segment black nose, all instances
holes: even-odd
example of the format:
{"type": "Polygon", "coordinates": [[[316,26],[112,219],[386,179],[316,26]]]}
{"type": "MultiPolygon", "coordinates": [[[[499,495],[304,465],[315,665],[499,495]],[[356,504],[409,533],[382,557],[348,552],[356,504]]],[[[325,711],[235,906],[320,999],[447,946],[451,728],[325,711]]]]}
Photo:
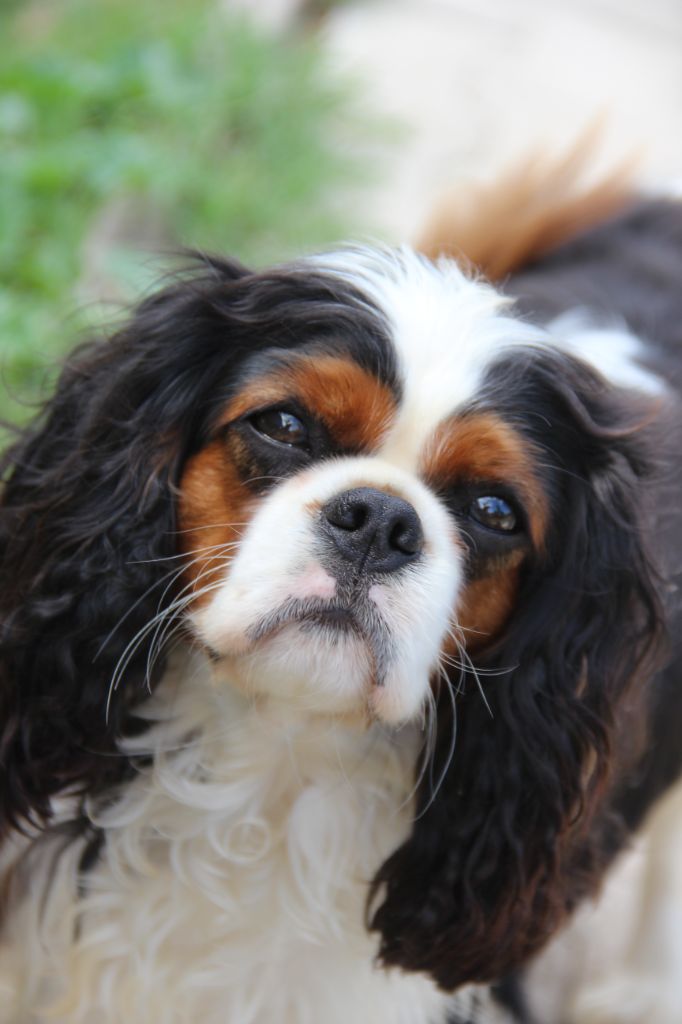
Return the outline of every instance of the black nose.
{"type": "Polygon", "coordinates": [[[419,518],[413,506],[402,499],[373,488],[361,487],[338,494],[328,501],[322,509],[323,521],[336,548],[343,558],[368,573],[386,573],[393,572],[418,558],[423,546],[423,532],[419,518]]]}

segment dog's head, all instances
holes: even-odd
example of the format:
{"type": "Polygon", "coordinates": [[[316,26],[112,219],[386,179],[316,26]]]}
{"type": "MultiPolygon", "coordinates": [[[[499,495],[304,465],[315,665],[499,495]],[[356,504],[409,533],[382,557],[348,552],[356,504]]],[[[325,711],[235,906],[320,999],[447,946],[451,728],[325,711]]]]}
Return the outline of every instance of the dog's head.
{"type": "MultiPolygon", "coordinates": [[[[1,526],[3,568],[0,756],[6,771],[2,809],[6,822],[49,817],[50,799],[63,790],[97,793],[122,782],[122,758],[111,757],[117,737],[163,669],[163,651],[176,631],[206,651],[219,681],[310,715],[336,716],[355,728],[376,720],[396,728],[436,708],[437,732],[430,770],[422,773],[413,835],[383,866],[372,888],[372,926],[380,931],[385,962],[432,973],[444,986],[497,976],[538,948],[598,871],[593,821],[607,782],[614,723],[636,668],[650,651],[658,622],[656,589],[644,542],[644,492],[649,468],[640,406],[559,344],[515,317],[492,287],[465,277],[453,263],[432,264],[409,252],[357,250],[256,274],[216,260],[148,301],[109,343],[87,346],[73,356],[43,417],[8,454],[1,526]]],[[[622,379],[651,384],[628,365],[622,379]]]]}

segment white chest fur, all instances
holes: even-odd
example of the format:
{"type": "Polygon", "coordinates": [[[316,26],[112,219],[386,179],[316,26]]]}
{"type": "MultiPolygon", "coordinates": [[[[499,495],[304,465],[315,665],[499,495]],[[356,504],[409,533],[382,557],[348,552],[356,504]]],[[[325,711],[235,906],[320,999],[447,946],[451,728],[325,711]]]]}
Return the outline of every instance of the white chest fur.
{"type": "MultiPolygon", "coordinates": [[[[0,1023],[17,1024],[47,1020],[77,1024],[181,1024],[357,1024],[434,1024],[445,1019],[448,1000],[425,978],[380,970],[374,962],[378,942],[363,926],[367,885],[384,858],[402,841],[411,824],[414,763],[419,736],[410,732],[362,731],[254,705],[213,682],[205,664],[184,665],[168,677],[148,708],[152,730],[127,747],[152,754],[153,759],[116,802],[91,814],[107,837],[97,866],[88,873],[85,892],[77,897],[78,844],[72,844],[60,855],[42,908],[35,884],[10,919],[0,969],[0,1023]]],[[[55,843],[43,845],[31,858],[30,878],[47,874],[55,843]]]]}

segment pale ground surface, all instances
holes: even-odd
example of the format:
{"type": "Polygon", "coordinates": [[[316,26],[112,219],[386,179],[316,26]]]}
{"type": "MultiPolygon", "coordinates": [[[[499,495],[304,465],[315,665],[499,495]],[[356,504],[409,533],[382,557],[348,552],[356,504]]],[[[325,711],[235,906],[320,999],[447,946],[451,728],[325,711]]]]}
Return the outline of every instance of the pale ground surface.
{"type": "Polygon", "coordinates": [[[383,175],[367,199],[368,212],[396,240],[412,236],[438,193],[459,180],[492,176],[502,167],[541,145],[552,152],[567,146],[597,117],[604,117],[604,139],[600,149],[602,166],[611,164],[636,151],[641,151],[643,179],[653,183],[666,178],[682,178],[682,0],[417,0],[378,0],[338,7],[327,23],[326,38],[330,53],[338,64],[359,73],[367,83],[368,101],[406,123],[405,143],[393,147],[383,175]]]}
{"type": "MultiPolygon", "coordinates": [[[[541,145],[552,152],[569,145],[598,116],[605,118],[600,167],[610,166],[636,151],[642,154],[642,178],[650,183],[682,177],[682,0],[367,0],[336,5],[321,29],[331,62],[365,82],[367,111],[384,112],[403,125],[400,141],[380,148],[381,162],[375,185],[365,191],[362,211],[353,197],[353,219],[394,242],[413,237],[436,196],[453,183],[490,176],[507,164],[541,145]]],[[[226,7],[240,6],[274,29],[288,26],[305,3],[300,0],[222,0],[226,7]]]]}

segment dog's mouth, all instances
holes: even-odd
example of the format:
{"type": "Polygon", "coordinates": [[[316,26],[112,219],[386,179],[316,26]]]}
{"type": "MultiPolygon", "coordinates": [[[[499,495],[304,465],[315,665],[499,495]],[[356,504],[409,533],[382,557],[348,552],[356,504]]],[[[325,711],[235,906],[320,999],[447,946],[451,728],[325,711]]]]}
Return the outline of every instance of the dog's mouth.
{"type": "Polygon", "coordinates": [[[361,616],[356,608],[345,604],[324,602],[316,600],[291,599],[264,617],[249,630],[249,639],[255,643],[270,638],[288,625],[297,624],[306,629],[313,630],[317,628],[340,634],[354,634],[363,639],[367,639],[361,616]]]}
{"type": "Polygon", "coordinates": [[[317,599],[290,599],[260,620],[249,630],[248,637],[254,646],[272,639],[289,626],[295,626],[305,634],[315,634],[316,638],[332,646],[347,640],[361,642],[367,649],[374,667],[373,676],[376,684],[381,685],[392,657],[392,641],[389,627],[379,611],[366,596],[356,596],[353,601],[325,601],[317,599]]]}
{"type": "Polygon", "coordinates": [[[342,633],[352,633],[361,634],[360,626],[352,609],[342,606],[332,605],[319,608],[305,613],[297,620],[302,626],[319,627],[342,633]]]}

